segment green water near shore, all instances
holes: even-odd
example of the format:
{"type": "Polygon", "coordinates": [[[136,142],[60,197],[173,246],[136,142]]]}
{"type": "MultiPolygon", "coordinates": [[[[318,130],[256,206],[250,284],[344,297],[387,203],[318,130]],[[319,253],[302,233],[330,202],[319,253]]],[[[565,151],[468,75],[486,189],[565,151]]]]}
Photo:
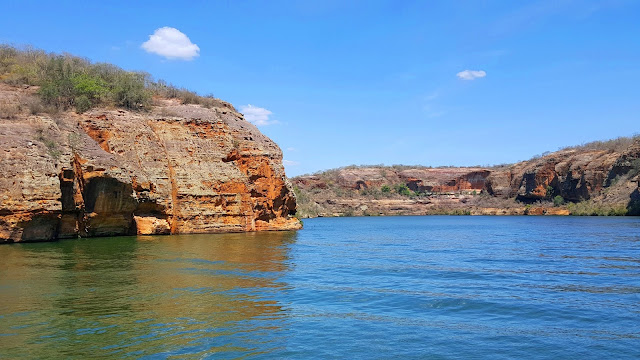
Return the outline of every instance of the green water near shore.
{"type": "Polygon", "coordinates": [[[331,218],[305,220],[305,229],[297,232],[80,239],[49,243],[0,245],[0,358],[23,358],[78,359],[111,357],[155,359],[230,358],[368,358],[511,359],[516,358],[635,359],[640,357],[640,218],[498,217],[429,216],[423,217],[331,218]]]}

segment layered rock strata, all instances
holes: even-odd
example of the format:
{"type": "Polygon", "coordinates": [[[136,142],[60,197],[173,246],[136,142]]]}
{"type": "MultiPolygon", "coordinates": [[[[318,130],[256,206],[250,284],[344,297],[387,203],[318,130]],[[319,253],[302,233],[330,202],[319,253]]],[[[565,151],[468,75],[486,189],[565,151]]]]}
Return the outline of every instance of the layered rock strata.
{"type": "MultiPolygon", "coordinates": [[[[148,114],[112,109],[96,109],[86,113],[32,114],[22,113],[0,122],[0,210],[0,242],[41,241],[82,236],[106,236],[136,234],[169,234],[231,232],[298,229],[302,225],[293,215],[296,210],[296,200],[282,167],[282,153],[278,146],[260,132],[229,104],[209,109],[194,105],[182,105],[176,100],[155,99],[156,105],[148,114]]],[[[17,101],[30,95],[30,91],[3,86],[0,90],[0,99],[17,95],[17,101]]]]}
{"type": "Polygon", "coordinates": [[[393,167],[354,167],[332,170],[322,173],[297,177],[292,180],[300,195],[299,207],[305,216],[386,215],[461,214],[494,215],[569,215],[570,211],[566,205],[555,206],[551,201],[558,197],[565,203],[576,203],[590,201],[593,208],[605,207],[632,215],[640,214],[640,138],[636,137],[634,141],[628,140],[629,145],[621,149],[604,146],[586,146],[563,150],[511,165],[484,168],[472,167],[459,167],[432,168],[399,166],[393,167]],[[403,196],[394,189],[399,185],[405,186],[413,192],[413,196],[403,196]]]}

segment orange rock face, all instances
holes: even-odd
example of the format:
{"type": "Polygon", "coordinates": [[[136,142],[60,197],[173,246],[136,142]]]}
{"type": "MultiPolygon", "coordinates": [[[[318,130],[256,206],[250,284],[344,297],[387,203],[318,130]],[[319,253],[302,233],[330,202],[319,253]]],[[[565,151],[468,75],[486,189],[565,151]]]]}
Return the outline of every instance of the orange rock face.
{"type": "MultiPolygon", "coordinates": [[[[94,110],[82,115],[63,113],[55,120],[46,115],[22,115],[16,119],[0,122],[0,164],[3,170],[0,176],[0,242],[27,241],[41,241],[81,236],[103,236],[135,234],[202,233],[298,229],[302,225],[293,215],[296,210],[296,200],[283,170],[281,152],[277,145],[261,133],[230,106],[208,109],[193,105],[181,105],[166,99],[149,113],[135,113],[118,110],[94,110]]],[[[4,86],[0,91],[14,91],[4,86]]]]}
{"type": "MultiPolygon", "coordinates": [[[[485,185],[485,179],[491,174],[489,170],[481,168],[419,168],[403,170],[396,170],[392,168],[370,167],[362,167],[360,168],[347,168],[338,170],[337,182],[340,186],[357,190],[379,187],[386,183],[405,183],[412,191],[429,192],[446,192],[482,190],[485,185]]],[[[296,183],[300,182],[302,186],[326,187],[327,185],[314,180],[314,176],[296,178],[296,183]]]]}
{"type": "Polygon", "coordinates": [[[292,179],[300,194],[300,213],[304,216],[393,215],[456,214],[489,215],[568,215],[571,204],[589,200],[588,209],[625,209],[628,215],[640,215],[640,138],[630,138],[623,141],[604,143],[562,150],[516,164],[484,168],[465,167],[457,168],[450,167],[434,168],[398,166],[386,167],[381,166],[349,167],[292,179]],[[562,197],[558,203],[554,204],[554,197],[562,197]],[[404,185],[413,192],[402,191],[404,185]]]}
{"type": "Polygon", "coordinates": [[[591,150],[587,151],[569,150],[562,150],[544,157],[513,165],[510,170],[511,182],[510,186],[512,195],[515,194],[520,201],[534,201],[558,195],[569,201],[577,201],[586,200],[601,192],[607,184],[605,183],[614,163],[621,154],[605,150],[591,150]]]}

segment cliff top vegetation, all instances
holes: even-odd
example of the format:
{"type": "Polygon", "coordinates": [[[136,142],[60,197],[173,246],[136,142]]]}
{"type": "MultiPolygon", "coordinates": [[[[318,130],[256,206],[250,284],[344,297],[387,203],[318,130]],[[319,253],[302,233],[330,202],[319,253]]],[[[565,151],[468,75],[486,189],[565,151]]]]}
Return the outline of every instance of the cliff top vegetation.
{"type": "MultiPolygon", "coordinates": [[[[300,175],[296,177],[323,176],[335,177],[341,170],[356,169],[376,168],[381,170],[388,169],[399,171],[417,169],[462,169],[481,168],[495,170],[509,167],[515,164],[476,165],[470,166],[454,166],[456,165],[442,166],[412,165],[397,164],[393,165],[376,164],[366,165],[354,165],[356,164],[336,168],[317,171],[313,173],[300,175]]],[[[561,148],[557,151],[566,151],[570,150],[583,151],[599,151],[622,152],[629,148],[634,142],[640,140],[640,134],[633,134],[635,135],[625,137],[625,136],[606,140],[596,141],[561,148]]],[[[528,161],[542,158],[551,154],[554,152],[548,151],[540,154],[532,156],[528,161]]]]}
{"type": "Polygon", "coordinates": [[[150,107],[154,96],[171,99],[180,99],[183,104],[199,104],[206,107],[233,107],[229,104],[210,95],[202,96],[194,92],[168,84],[162,80],[155,81],[147,72],[127,71],[112,64],[102,63],[93,63],[87,59],[65,53],[61,54],[50,53],[29,47],[20,48],[0,43],[0,82],[15,86],[38,86],[37,94],[47,110],[63,110],[74,109],[80,113],[97,106],[109,106],[125,108],[131,110],[145,110],[150,107]]]}
{"type": "Polygon", "coordinates": [[[627,137],[620,137],[612,139],[600,141],[595,141],[579,145],[564,147],[559,150],[580,150],[584,151],[593,150],[600,150],[616,152],[621,152],[625,150],[631,146],[636,140],[640,139],[640,134],[634,134],[633,136],[627,137]]]}

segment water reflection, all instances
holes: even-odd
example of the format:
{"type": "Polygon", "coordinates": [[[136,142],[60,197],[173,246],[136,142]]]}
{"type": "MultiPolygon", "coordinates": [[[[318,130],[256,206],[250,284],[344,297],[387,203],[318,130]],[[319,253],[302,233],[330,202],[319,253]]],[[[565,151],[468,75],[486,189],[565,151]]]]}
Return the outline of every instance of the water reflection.
{"type": "Polygon", "coordinates": [[[46,244],[20,244],[0,247],[0,317],[1,353],[10,358],[80,358],[102,356],[139,357],[152,354],[166,356],[179,354],[193,356],[222,352],[238,356],[269,351],[278,348],[286,312],[275,299],[284,286],[279,280],[288,270],[288,249],[297,234],[287,232],[149,237],[127,237],[68,241],[46,244]]]}

